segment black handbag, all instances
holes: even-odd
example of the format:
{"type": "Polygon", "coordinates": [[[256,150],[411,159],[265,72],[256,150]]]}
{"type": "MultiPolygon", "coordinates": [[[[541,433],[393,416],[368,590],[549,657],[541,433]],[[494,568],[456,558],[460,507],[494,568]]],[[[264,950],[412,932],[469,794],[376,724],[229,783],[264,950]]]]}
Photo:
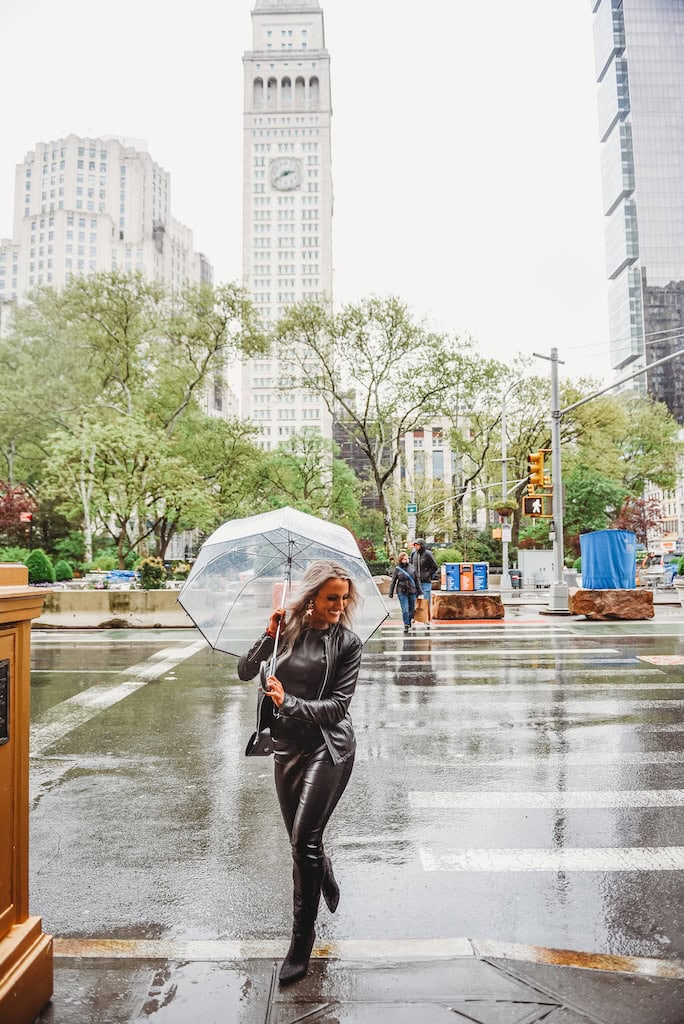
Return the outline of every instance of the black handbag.
{"type": "Polygon", "coordinates": [[[245,751],[245,756],[267,756],[273,753],[273,747],[271,731],[274,707],[272,699],[264,691],[267,676],[270,671],[268,664],[264,662],[260,665],[257,704],[256,730],[249,739],[245,751]]]}

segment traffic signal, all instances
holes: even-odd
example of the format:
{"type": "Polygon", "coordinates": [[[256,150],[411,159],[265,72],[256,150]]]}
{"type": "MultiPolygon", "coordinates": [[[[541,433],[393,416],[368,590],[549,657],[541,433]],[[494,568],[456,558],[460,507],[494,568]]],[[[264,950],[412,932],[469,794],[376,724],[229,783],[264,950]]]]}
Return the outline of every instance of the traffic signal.
{"type": "Polygon", "coordinates": [[[540,487],[544,486],[544,451],[537,451],[537,453],[528,453],[528,487],[532,489],[538,486],[540,487]]]}
{"type": "Polygon", "coordinates": [[[535,518],[553,518],[553,498],[552,493],[523,496],[523,515],[535,518]]]}

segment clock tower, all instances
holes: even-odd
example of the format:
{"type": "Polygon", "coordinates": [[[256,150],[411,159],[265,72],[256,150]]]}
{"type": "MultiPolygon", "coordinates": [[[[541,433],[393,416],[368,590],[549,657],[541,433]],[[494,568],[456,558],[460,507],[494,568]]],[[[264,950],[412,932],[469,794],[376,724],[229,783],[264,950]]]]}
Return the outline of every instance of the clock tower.
{"type": "MultiPolygon", "coordinates": [[[[264,320],[274,322],[293,303],[307,299],[332,299],[332,216],[330,59],[325,46],[323,13],[317,0],[257,0],[252,12],[253,48],[244,55],[243,273],[244,283],[264,320]]],[[[279,394],[276,389],[279,373],[278,358],[255,358],[243,365],[241,405],[242,416],[252,420],[260,427],[262,447],[270,448],[305,428],[316,428],[325,438],[332,435],[331,419],[320,398],[306,392],[279,394]]]]}

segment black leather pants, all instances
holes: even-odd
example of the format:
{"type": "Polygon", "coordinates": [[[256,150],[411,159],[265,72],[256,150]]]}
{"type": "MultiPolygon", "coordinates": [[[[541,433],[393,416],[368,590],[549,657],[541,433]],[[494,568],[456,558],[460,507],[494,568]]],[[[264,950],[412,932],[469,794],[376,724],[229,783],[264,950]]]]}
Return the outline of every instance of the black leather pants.
{"type": "Polygon", "coordinates": [[[312,929],[317,915],[324,872],[323,833],[329,819],[348,783],[354,762],[353,755],[341,764],[335,766],[324,742],[312,750],[304,751],[289,741],[278,740],[275,745],[275,783],[282,814],[290,838],[293,858],[293,931],[297,933],[312,929]]]}

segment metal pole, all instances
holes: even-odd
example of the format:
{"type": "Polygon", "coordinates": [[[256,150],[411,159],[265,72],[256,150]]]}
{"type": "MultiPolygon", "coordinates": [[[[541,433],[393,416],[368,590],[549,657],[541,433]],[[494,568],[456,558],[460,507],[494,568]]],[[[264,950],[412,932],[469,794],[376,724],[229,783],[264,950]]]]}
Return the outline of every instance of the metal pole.
{"type": "MultiPolygon", "coordinates": [[[[509,572],[508,531],[508,522],[502,526],[502,573],[500,585],[500,594],[509,597],[513,589],[509,572]]],[[[506,394],[502,399],[501,420],[501,449],[502,471],[502,500],[505,501],[507,497],[507,444],[506,421],[506,394]]]]}
{"type": "Polygon", "coordinates": [[[551,348],[551,418],[552,448],[553,520],[555,535],[553,544],[554,558],[554,581],[550,590],[549,611],[569,615],[568,601],[569,595],[568,587],[563,578],[564,560],[562,481],[561,454],[561,418],[558,361],[558,348],[551,348]]]}

